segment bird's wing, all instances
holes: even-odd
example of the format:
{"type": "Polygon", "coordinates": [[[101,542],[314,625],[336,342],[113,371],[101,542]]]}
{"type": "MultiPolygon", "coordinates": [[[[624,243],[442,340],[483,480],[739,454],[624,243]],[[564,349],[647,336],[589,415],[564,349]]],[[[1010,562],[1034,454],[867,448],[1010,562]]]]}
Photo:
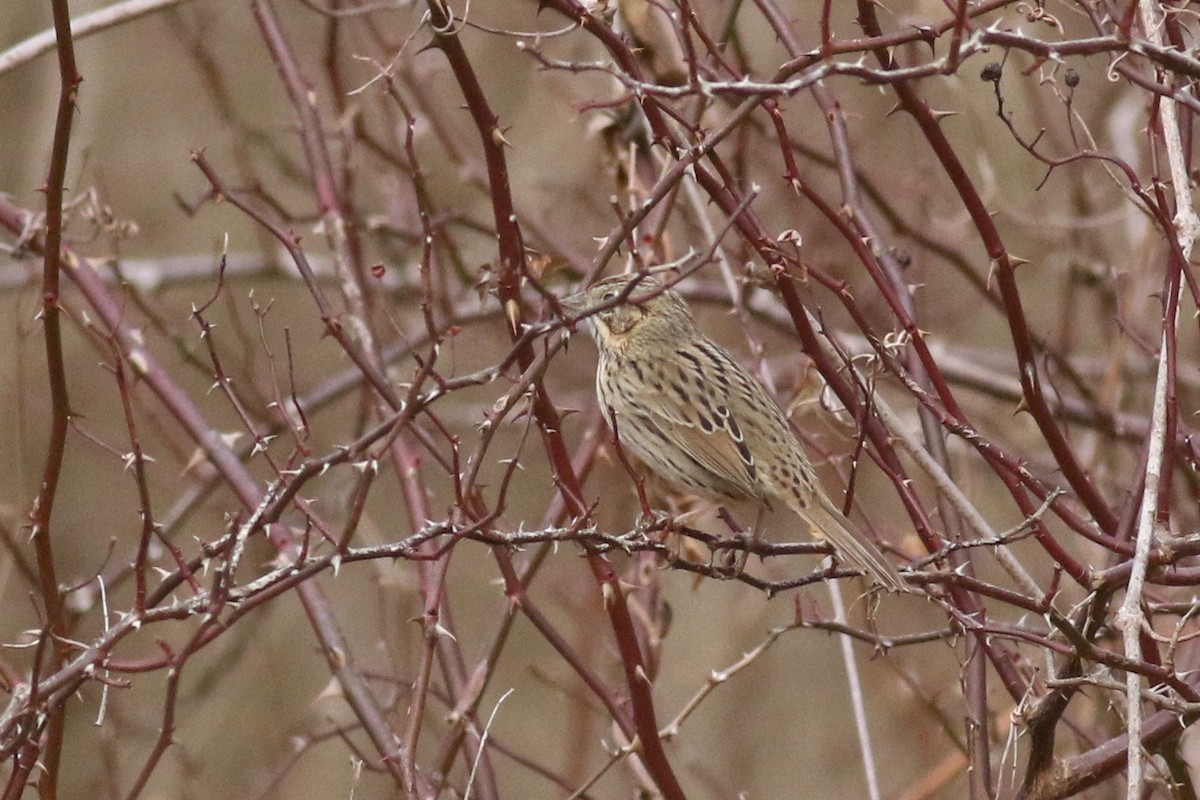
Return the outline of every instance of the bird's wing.
{"type": "MultiPolygon", "coordinates": [[[[732,392],[741,380],[754,380],[733,364],[740,374],[736,381],[728,378],[719,381],[701,353],[692,354],[682,351],[675,356],[640,365],[645,373],[642,379],[630,382],[625,391],[627,403],[618,416],[634,416],[646,426],[654,428],[719,480],[724,494],[761,499],[763,495],[757,466],[745,437],[744,427],[736,417],[732,392]]],[[[729,365],[721,364],[727,374],[729,365]]],[[[718,356],[725,355],[713,347],[718,356]]]]}

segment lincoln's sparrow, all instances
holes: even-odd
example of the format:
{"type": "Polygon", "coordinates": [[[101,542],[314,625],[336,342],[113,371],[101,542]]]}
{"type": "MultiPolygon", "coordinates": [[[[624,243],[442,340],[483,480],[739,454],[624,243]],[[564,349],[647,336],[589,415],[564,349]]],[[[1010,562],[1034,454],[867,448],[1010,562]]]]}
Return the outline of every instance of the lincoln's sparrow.
{"type": "Polygon", "coordinates": [[[777,499],[823,534],[845,561],[867,572],[876,583],[895,591],[908,591],[898,571],[825,495],[805,454],[799,446],[784,415],[763,386],[728,353],[699,330],[683,298],[649,275],[612,277],[561,301],[571,313],[602,307],[586,320],[598,347],[597,397],[608,422],[614,424],[621,444],[674,487],[717,501],[753,499],[763,503],[777,499]]]}

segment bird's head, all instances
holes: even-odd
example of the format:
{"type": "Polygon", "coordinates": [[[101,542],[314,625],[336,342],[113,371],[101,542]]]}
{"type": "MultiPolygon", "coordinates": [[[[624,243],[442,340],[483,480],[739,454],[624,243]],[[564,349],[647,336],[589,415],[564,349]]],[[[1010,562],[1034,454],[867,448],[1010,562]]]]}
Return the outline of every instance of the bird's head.
{"type": "Polygon", "coordinates": [[[659,346],[670,347],[693,335],[696,329],[690,309],[678,293],[665,287],[657,277],[646,275],[622,275],[605,279],[584,290],[564,298],[561,303],[571,314],[588,314],[583,319],[601,350],[620,351],[634,343],[649,347],[659,346]]]}

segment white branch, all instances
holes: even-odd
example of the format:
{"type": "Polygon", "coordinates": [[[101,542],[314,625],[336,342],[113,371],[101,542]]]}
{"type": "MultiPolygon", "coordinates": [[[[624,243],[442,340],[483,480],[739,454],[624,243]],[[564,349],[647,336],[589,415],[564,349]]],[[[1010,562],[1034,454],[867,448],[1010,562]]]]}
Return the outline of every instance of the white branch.
{"type": "MultiPolygon", "coordinates": [[[[73,37],[78,40],[111,27],[134,20],[151,13],[190,1],[186,0],[125,0],[94,12],[89,13],[72,20],[71,27],[73,37]]],[[[0,75],[32,60],[43,54],[53,51],[56,45],[56,36],[53,29],[47,29],[19,43],[0,53],[0,75]]]]}
{"type": "MultiPolygon", "coordinates": [[[[1168,335],[1178,324],[1178,297],[1174,319],[1164,320],[1151,417],[1151,425],[1142,503],[1139,513],[1134,561],[1124,600],[1117,617],[1117,627],[1122,631],[1125,654],[1131,661],[1140,662],[1143,658],[1139,636],[1144,622],[1141,603],[1149,556],[1154,537],[1159,485],[1164,457],[1167,413],[1168,335]]],[[[1184,259],[1189,258],[1200,222],[1193,207],[1175,102],[1164,96],[1160,102],[1162,129],[1178,210],[1174,221],[1184,259]]],[[[1127,797],[1132,800],[1142,795],[1142,676],[1131,670],[1126,675],[1127,780],[1127,797]]],[[[1148,39],[1156,46],[1162,46],[1162,17],[1156,0],[1139,0],[1139,13],[1148,39]]]]}
{"type": "MultiPolygon", "coordinates": [[[[880,793],[875,762],[857,664],[854,655],[851,636],[843,634],[839,637],[843,660],[848,680],[858,740],[862,756],[864,772],[871,800],[880,800],[880,793]]],[[[828,585],[835,614],[835,621],[842,624],[848,624],[840,582],[829,580],[828,585]]]]}

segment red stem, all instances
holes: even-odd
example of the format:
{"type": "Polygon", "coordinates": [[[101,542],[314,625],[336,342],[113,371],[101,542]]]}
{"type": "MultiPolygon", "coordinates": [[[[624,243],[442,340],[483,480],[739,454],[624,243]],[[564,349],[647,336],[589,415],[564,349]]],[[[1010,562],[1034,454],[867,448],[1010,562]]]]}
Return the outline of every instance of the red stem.
{"type": "MultiPolygon", "coordinates": [[[[46,246],[43,256],[41,315],[51,400],[51,422],[40,489],[31,511],[32,537],[46,622],[51,635],[54,668],[64,664],[70,656],[70,647],[65,640],[67,632],[52,546],[51,522],[65,455],[70,406],[63,348],[59,301],[63,228],[64,187],[78,87],[82,79],[78,72],[73,47],[68,0],[52,0],[51,4],[57,44],[60,88],[50,162],[46,185],[46,246]]],[[[66,713],[66,705],[49,707],[44,744],[40,755],[39,792],[45,800],[56,799],[66,713]]]]}
{"type": "MultiPolygon", "coordinates": [[[[511,196],[506,159],[502,150],[504,137],[455,29],[456,23],[440,0],[428,0],[435,45],[444,53],[458,82],[481,140],[487,166],[494,218],[499,238],[498,294],[514,340],[520,337],[525,325],[519,292],[525,265],[525,251],[511,196]]],[[[650,775],[668,800],[681,800],[685,797],[659,739],[652,692],[638,639],[619,579],[606,558],[589,550],[587,560],[604,599],[604,605],[617,642],[633,707],[635,728],[641,743],[641,756],[650,775]]],[[[555,482],[566,498],[574,516],[583,515],[582,490],[564,444],[558,414],[539,380],[534,385],[533,410],[553,469],[555,482]]],[[[520,367],[525,370],[533,361],[532,347],[525,345],[517,356],[520,367]]]]}

